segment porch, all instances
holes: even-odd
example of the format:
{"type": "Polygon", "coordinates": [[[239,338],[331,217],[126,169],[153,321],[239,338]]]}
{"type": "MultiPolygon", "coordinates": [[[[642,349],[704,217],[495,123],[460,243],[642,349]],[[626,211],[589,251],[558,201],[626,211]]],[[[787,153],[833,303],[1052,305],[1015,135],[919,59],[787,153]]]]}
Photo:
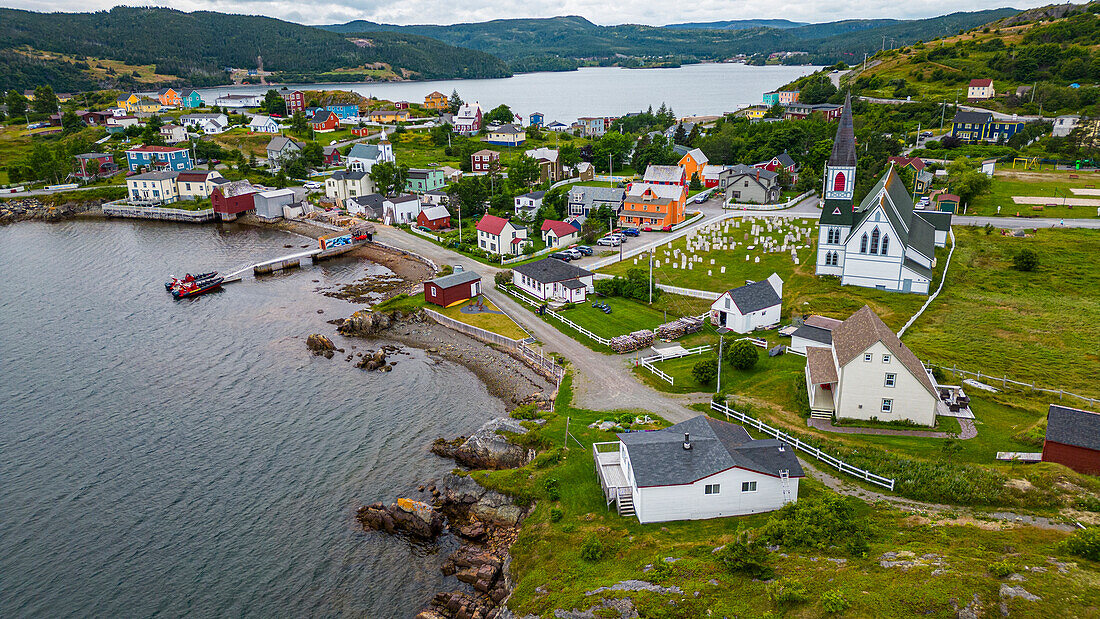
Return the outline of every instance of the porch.
{"type": "Polygon", "coordinates": [[[939,398],[936,412],[937,416],[954,417],[964,419],[973,419],[975,418],[969,406],[970,400],[963,390],[961,386],[945,385],[938,385],[937,389],[939,394],[939,398]]]}
{"type": "Polygon", "coordinates": [[[592,448],[596,471],[604,496],[606,505],[610,507],[612,503],[616,504],[617,513],[621,516],[634,516],[633,491],[628,481],[621,457],[621,443],[617,442],[606,442],[594,443],[592,448]]]}

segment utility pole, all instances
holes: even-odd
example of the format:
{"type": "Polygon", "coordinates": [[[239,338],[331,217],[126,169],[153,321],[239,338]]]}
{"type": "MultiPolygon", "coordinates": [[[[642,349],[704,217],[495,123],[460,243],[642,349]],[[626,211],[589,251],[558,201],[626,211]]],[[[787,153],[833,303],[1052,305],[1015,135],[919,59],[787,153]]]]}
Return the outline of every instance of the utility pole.
{"type": "Polygon", "coordinates": [[[942,130],[943,128],[946,103],[946,99],[944,99],[941,104],[941,118],[940,129],[942,130]]]}
{"type": "Polygon", "coordinates": [[[652,304],[653,278],[653,250],[651,249],[649,253],[649,304],[652,304]]]}
{"type": "Polygon", "coordinates": [[[723,353],[724,333],[720,333],[720,345],[718,357],[718,367],[717,380],[716,393],[721,393],[721,377],[722,357],[723,353]]]}
{"type": "Polygon", "coordinates": [[[882,46],[880,51],[883,51],[884,53],[885,47],[886,35],[883,35],[882,40],[882,46]]]}

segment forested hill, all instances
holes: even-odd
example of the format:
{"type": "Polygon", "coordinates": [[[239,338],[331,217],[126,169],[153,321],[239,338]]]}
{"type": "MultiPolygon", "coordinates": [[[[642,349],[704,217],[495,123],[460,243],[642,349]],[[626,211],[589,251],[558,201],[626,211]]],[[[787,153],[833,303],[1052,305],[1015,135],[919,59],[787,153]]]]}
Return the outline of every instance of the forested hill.
{"type": "Polygon", "coordinates": [[[47,81],[59,90],[88,88],[97,78],[84,69],[82,58],[106,59],[132,65],[155,65],[156,73],[178,78],[180,84],[203,85],[227,82],[224,67],[255,68],[258,55],[262,56],[265,70],[300,76],[316,76],[338,70],[353,71],[383,62],[399,75],[424,79],[463,77],[502,77],[511,74],[506,65],[495,57],[475,50],[458,48],[411,33],[382,33],[361,37],[356,43],[341,34],[272,18],[207,12],[186,13],[170,9],[117,7],[111,10],[92,13],[41,13],[12,9],[0,9],[0,88],[31,88],[47,81]]]}
{"type": "Polygon", "coordinates": [[[586,58],[614,58],[618,55],[639,57],[674,56],[687,60],[720,60],[741,54],[752,55],[783,51],[805,51],[810,55],[806,60],[826,64],[842,60],[849,61],[880,49],[885,38],[888,47],[899,46],[967,29],[1018,13],[1016,9],[1006,8],[973,12],[961,12],[922,20],[847,20],[818,24],[798,24],[788,22],[778,27],[765,26],[733,21],[709,24],[684,24],[659,27],[635,25],[599,26],[579,16],[569,16],[539,19],[511,19],[449,25],[422,25],[400,26],[360,20],[320,27],[334,32],[349,33],[388,31],[411,33],[432,37],[452,45],[485,51],[513,63],[539,57],[573,61],[586,58]]]}

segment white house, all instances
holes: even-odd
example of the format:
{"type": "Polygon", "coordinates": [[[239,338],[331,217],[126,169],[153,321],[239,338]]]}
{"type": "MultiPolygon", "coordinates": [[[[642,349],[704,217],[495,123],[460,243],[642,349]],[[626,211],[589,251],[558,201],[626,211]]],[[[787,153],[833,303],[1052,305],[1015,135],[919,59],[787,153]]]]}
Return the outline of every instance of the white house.
{"type": "Polygon", "coordinates": [[[279,129],[278,123],[271,117],[264,115],[257,115],[252,117],[247,128],[252,132],[269,133],[278,133],[279,129]]]}
{"type": "Polygon", "coordinates": [[[529,242],[527,237],[528,231],[526,227],[515,225],[508,219],[486,214],[479,221],[476,228],[479,248],[492,254],[505,255],[515,255],[520,254],[529,242]]]}
{"type": "Polygon", "coordinates": [[[340,201],[366,195],[374,192],[374,187],[367,173],[362,171],[351,171],[339,170],[328,177],[325,182],[326,196],[340,201]]]}
{"type": "Polygon", "coordinates": [[[145,203],[160,204],[176,202],[179,198],[176,185],[176,180],[179,172],[172,170],[163,170],[143,173],[127,178],[127,192],[130,203],[145,203]]]}
{"type": "Polygon", "coordinates": [[[380,221],[385,217],[385,198],[376,192],[353,198],[349,198],[344,201],[344,205],[349,214],[355,215],[359,215],[365,218],[380,221]]]}
{"type": "Polygon", "coordinates": [[[384,139],[377,144],[369,144],[357,143],[353,145],[345,158],[345,164],[348,169],[369,172],[375,164],[385,162],[395,162],[391,143],[384,139]]]}
{"type": "Polygon", "coordinates": [[[1073,115],[1064,115],[1056,118],[1054,122],[1051,135],[1054,137],[1066,137],[1077,127],[1080,121],[1080,117],[1073,115]]]}
{"type": "Polygon", "coordinates": [[[775,439],[752,439],[743,426],[700,415],[664,429],[642,432],[619,433],[617,442],[596,444],[598,448],[618,448],[596,452],[598,474],[607,504],[615,503],[620,515],[637,517],[641,523],[707,519],[773,511],[797,500],[799,481],[805,475],[792,448],[775,439]]]}
{"type": "Polygon", "coordinates": [[[748,333],[754,330],[777,324],[781,318],[782,290],[784,280],[774,273],[765,280],[749,283],[743,286],[726,291],[713,302],[711,308],[711,324],[717,327],[726,327],[738,333],[748,333]]]}
{"type": "Polygon", "coordinates": [[[180,124],[194,131],[200,131],[205,134],[218,134],[224,132],[229,124],[227,115],[223,114],[203,113],[198,114],[190,114],[181,116],[179,120],[180,124]]]}
{"type": "Polygon", "coordinates": [[[798,327],[791,335],[791,343],[789,348],[793,351],[805,354],[808,347],[829,347],[832,343],[832,330],[842,321],[820,316],[809,316],[805,320],[803,325],[798,327]]]}
{"type": "Polygon", "coordinates": [[[221,184],[228,182],[219,171],[213,170],[208,171],[198,170],[179,172],[176,178],[176,189],[180,199],[191,200],[208,198],[214,189],[221,184]]]}
{"type": "Polygon", "coordinates": [[[262,95],[258,94],[226,94],[215,98],[214,105],[221,108],[236,108],[234,109],[260,107],[262,100],[262,95]]]}
{"type": "Polygon", "coordinates": [[[176,124],[167,124],[160,127],[159,132],[161,136],[167,144],[175,144],[187,140],[187,133],[184,127],[176,124]]]}
{"type": "Polygon", "coordinates": [[[928,294],[936,263],[935,247],[945,242],[951,219],[915,209],[910,193],[892,165],[859,205],[853,209],[853,193],[856,164],[856,151],[850,104],[846,99],[833,149],[825,170],[822,211],[819,221],[819,235],[816,274],[840,276],[841,284],[876,288],[889,291],[928,294]]]}
{"type": "Polygon", "coordinates": [[[972,100],[981,100],[990,99],[995,96],[995,92],[992,79],[987,78],[985,79],[973,79],[969,82],[967,95],[967,99],[972,100]]]}
{"type": "Polygon", "coordinates": [[[827,418],[890,421],[906,421],[925,426],[934,426],[940,400],[937,387],[930,374],[916,357],[869,307],[865,306],[831,330],[831,346],[807,346],[806,384],[812,416],[827,418]]]}
{"type": "Polygon", "coordinates": [[[552,247],[559,248],[566,247],[578,241],[580,232],[578,228],[566,222],[546,219],[543,223],[541,229],[542,238],[547,247],[552,247]]]}
{"type": "Polygon", "coordinates": [[[278,170],[289,160],[300,155],[302,148],[301,144],[285,136],[280,135],[272,137],[266,148],[268,167],[272,170],[278,170]]]}
{"type": "Polygon", "coordinates": [[[514,197],[515,213],[518,218],[525,220],[532,220],[540,208],[542,208],[545,191],[540,190],[514,197]]]}
{"type": "Polygon", "coordinates": [[[384,221],[387,225],[404,224],[410,224],[415,225],[418,216],[422,209],[419,197],[413,194],[408,194],[384,199],[384,221]]]}
{"type": "Polygon", "coordinates": [[[453,118],[453,128],[454,132],[465,135],[473,135],[480,131],[483,112],[478,102],[471,103],[467,103],[461,106],[453,118]]]}
{"type": "Polygon", "coordinates": [[[540,299],[547,301],[580,303],[585,301],[587,293],[594,291],[594,277],[592,272],[555,258],[545,258],[539,261],[518,265],[513,268],[513,283],[522,290],[540,299]]]}

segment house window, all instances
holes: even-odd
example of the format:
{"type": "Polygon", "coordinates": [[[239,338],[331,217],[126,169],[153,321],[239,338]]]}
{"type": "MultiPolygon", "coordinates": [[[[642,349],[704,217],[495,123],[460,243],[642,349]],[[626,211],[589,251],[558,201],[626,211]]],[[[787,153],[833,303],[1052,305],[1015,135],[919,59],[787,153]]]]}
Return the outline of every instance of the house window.
{"type": "Polygon", "coordinates": [[[757,481],[747,481],[742,483],[742,492],[757,492],[757,481]]]}
{"type": "Polygon", "coordinates": [[[886,373],[885,378],[884,387],[894,387],[896,383],[896,374],[892,373],[886,373]]]}
{"type": "Polygon", "coordinates": [[[703,492],[707,495],[716,494],[720,494],[720,484],[706,484],[703,492]]]}
{"type": "Polygon", "coordinates": [[[864,357],[864,361],[867,362],[871,362],[873,357],[874,356],[870,353],[865,353],[864,357]]]}
{"type": "Polygon", "coordinates": [[[891,359],[891,355],[887,354],[882,355],[882,363],[890,363],[891,359]]]}
{"type": "Polygon", "coordinates": [[[883,399],[881,406],[881,412],[886,413],[890,413],[892,410],[892,399],[883,399]]]}
{"type": "Polygon", "coordinates": [[[867,253],[868,235],[864,233],[861,239],[860,249],[860,253],[865,254],[867,253]]]}

